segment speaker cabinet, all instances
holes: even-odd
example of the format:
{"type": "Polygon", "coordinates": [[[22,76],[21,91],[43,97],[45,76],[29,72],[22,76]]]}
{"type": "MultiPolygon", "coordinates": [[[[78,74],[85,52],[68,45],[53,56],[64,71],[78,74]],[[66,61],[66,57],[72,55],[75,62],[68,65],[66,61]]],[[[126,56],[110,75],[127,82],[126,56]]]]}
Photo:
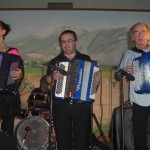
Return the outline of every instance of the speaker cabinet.
{"type": "MultiPolygon", "coordinates": [[[[133,113],[132,110],[132,106],[129,101],[127,101],[123,104],[124,114],[124,121],[123,119],[124,125],[123,124],[124,130],[124,146],[125,150],[134,150],[134,135],[133,130],[132,113],[133,113]]],[[[114,150],[122,150],[122,136],[121,131],[122,133],[121,116],[121,106],[116,108],[115,108],[113,112],[112,119],[112,121],[110,129],[110,134],[111,142],[112,140],[114,146],[114,150]]]]}

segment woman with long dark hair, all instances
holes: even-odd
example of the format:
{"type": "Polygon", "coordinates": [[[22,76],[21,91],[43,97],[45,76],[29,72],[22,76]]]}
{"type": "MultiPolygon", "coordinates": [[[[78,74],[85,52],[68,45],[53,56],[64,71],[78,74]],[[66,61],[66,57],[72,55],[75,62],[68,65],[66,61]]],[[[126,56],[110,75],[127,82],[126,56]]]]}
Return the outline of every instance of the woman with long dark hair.
{"type": "Polygon", "coordinates": [[[0,117],[2,121],[1,126],[1,130],[7,134],[5,135],[13,135],[14,123],[14,119],[15,117],[20,115],[20,103],[21,105],[20,96],[18,90],[19,86],[21,83],[23,79],[24,75],[23,62],[20,56],[20,53],[16,48],[10,47],[5,43],[5,38],[7,35],[11,30],[10,25],[0,20],[0,73],[1,77],[0,82],[0,117]]]}

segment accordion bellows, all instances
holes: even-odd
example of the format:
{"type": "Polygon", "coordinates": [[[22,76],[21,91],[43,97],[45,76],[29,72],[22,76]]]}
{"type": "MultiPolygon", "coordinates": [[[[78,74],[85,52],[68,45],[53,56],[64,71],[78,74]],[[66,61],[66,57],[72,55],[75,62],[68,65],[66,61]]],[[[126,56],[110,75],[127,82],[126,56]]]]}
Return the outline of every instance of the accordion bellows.
{"type": "Polygon", "coordinates": [[[56,82],[55,97],[58,98],[62,99],[69,98],[75,101],[79,101],[94,102],[97,88],[97,84],[95,80],[95,76],[99,73],[99,68],[96,62],[92,62],[81,60],[75,60],[72,62],[60,62],[58,67],[66,71],[67,71],[67,75],[60,75],[56,82]]]}

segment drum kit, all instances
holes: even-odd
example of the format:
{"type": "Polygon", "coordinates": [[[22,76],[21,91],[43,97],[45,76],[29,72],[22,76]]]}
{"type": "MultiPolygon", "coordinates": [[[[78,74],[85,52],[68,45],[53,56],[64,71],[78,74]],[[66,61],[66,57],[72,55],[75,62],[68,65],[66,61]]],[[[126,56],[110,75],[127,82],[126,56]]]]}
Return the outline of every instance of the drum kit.
{"type": "Polygon", "coordinates": [[[55,133],[53,125],[53,122],[50,109],[50,98],[48,95],[39,93],[34,93],[30,95],[28,99],[28,116],[24,118],[16,125],[15,130],[14,132],[17,140],[19,150],[57,150],[56,136],[55,133]]]}

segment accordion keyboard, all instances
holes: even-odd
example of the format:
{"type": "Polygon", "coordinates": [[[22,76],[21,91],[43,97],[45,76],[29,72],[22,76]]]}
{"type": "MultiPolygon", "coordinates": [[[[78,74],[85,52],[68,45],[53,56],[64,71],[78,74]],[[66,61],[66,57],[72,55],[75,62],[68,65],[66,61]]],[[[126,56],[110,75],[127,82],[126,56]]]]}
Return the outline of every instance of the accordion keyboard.
{"type": "MultiPolygon", "coordinates": [[[[63,83],[65,79],[65,76],[61,74],[60,74],[58,80],[57,81],[56,88],[56,92],[55,90],[56,94],[59,94],[63,92],[63,83]]],[[[66,65],[62,64],[60,65],[60,69],[65,70],[65,66],[66,65]]]]}
{"type": "Polygon", "coordinates": [[[93,74],[93,79],[91,89],[90,95],[92,95],[96,93],[97,87],[97,83],[95,79],[97,78],[95,77],[99,75],[99,70],[97,71],[93,74]]]}

